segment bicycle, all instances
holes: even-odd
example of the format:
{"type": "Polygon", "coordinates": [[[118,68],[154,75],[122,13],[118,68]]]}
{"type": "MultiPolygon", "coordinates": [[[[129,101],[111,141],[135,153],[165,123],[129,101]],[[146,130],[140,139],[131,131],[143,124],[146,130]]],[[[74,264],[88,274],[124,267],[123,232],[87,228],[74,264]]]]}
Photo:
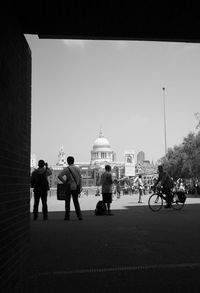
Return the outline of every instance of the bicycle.
{"type": "MultiPolygon", "coordinates": [[[[158,188],[149,198],[148,201],[148,205],[151,210],[155,212],[160,210],[163,206],[163,202],[166,201],[166,197],[162,192],[162,188],[158,188]]],[[[176,191],[171,191],[172,196],[172,200],[171,207],[175,210],[180,210],[184,207],[185,203],[180,201],[178,195],[176,191]]]]}

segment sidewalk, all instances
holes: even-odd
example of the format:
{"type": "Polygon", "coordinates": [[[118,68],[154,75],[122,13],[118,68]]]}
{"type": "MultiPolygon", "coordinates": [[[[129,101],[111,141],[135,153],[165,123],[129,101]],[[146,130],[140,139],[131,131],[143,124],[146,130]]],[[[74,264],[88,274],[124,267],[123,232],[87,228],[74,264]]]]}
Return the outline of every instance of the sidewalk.
{"type": "MultiPolygon", "coordinates": [[[[143,203],[142,204],[138,204],[138,194],[133,194],[131,195],[121,195],[119,199],[115,196],[113,196],[113,202],[111,206],[112,210],[121,209],[126,209],[127,207],[136,206],[144,206],[148,205],[148,200],[150,196],[150,194],[144,195],[142,198],[143,203]]],[[[85,195],[79,199],[80,204],[83,211],[90,210],[94,210],[97,202],[103,198],[100,196],[96,196],[92,192],[87,196],[85,195]]],[[[50,212],[57,211],[64,211],[65,204],[64,201],[58,201],[56,197],[56,190],[52,190],[49,196],[48,197],[48,209],[50,212]]],[[[188,204],[192,204],[199,203],[200,205],[200,198],[194,197],[192,198],[191,196],[187,198],[186,203],[188,204]]],[[[32,212],[33,208],[33,197],[32,195],[31,201],[31,205],[30,209],[32,212]]],[[[71,210],[74,211],[74,207],[72,202],[71,206],[71,210]]],[[[43,210],[42,209],[40,201],[39,211],[43,210]]]]}
{"type": "Polygon", "coordinates": [[[199,252],[200,242],[200,204],[192,204],[193,200],[199,203],[199,199],[187,199],[188,203],[182,211],[176,211],[163,209],[157,213],[151,212],[147,205],[147,196],[143,198],[145,202],[139,205],[137,201],[137,196],[125,196],[118,200],[114,200],[112,205],[114,216],[94,216],[94,206],[96,199],[87,198],[81,203],[83,214],[83,221],[78,221],[74,211],[71,212],[71,221],[67,222],[63,220],[64,214],[62,201],[60,205],[61,211],[49,212],[49,221],[43,221],[40,215],[38,222],[31,221],[30,289],[30,293],[49,292],[99,292],[184,292],[199,292],[200,284],[200,256],[199,252]],[[91,204],[90,208],[83,208],[86,201],[91,204]]]}

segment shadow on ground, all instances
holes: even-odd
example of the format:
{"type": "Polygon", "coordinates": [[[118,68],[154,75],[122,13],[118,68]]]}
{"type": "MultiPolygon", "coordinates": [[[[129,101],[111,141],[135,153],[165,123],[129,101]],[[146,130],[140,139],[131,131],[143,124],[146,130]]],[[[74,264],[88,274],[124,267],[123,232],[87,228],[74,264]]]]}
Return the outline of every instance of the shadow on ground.
{"type": "Polygon", "coordinates": [[[30,292],[122,292],[126,290],[126,292],[199,292],[200,284],[200,256],[199,252],[200,240],[200,205],[189,204],[182,211],[167,210],[163,209],[157,213],[151,212],[147,206],[135,206],[120,210],[115,210],[113,216],[95,216],[93,211],[83,211],[83,221],[78,221],[73,211],[71,215],[71,221],[67,222],[63,220],[64,212],[50,212],[48,221],[43,221],[41,215],[37,222],[31,221],[31,243],[30,266],[30,292]]]}

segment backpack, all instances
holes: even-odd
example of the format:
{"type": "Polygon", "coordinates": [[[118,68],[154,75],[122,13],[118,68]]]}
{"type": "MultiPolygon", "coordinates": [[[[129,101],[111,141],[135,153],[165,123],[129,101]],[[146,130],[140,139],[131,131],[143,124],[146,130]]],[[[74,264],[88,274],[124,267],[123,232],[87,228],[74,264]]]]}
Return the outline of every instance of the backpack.
{"type": "Polygon", "coordinates": [[[49,183],[47,179],[46,172],[42,173],[39,173],[35,174],[35,177],[36,178],[32,179],[31,183],[31,187],[36,188],[34,189],[45,190],[49,190],[49,183]]]}
{"type": "Polygon", "coordinates": [[[95,211],[95,215],[104,215],[106,212],[106,204],[102,201],[98,201],[96,205],[95,211]]]}

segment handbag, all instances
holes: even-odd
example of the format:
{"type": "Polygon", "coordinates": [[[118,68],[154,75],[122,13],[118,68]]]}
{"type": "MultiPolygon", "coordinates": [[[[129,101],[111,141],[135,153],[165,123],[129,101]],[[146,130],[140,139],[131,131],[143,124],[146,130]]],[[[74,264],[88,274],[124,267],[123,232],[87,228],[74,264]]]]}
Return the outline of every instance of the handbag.
{"type": "Polygon", "coordinates": [[[178,199],[180,203],[185,203],[186,200],[186,196],[184,192],[182,191],[177,191],[178,199]]]}
{"type": "Polygon", "coordinates": [[[66,196],[69,192],[70,194],[70,185],[68,184],[58,183],[57,186],[57,200],[65,200],[66,198],[66,196]]]}
{"type": "Polygon", "coordinates": [[[78,184],[77,183],[76,179],[73,173],[69,167],[68,168],[77,186],[77,189],[76,189],[78,193],[79,195],[80,193],[80,185],[78,184]]]}

